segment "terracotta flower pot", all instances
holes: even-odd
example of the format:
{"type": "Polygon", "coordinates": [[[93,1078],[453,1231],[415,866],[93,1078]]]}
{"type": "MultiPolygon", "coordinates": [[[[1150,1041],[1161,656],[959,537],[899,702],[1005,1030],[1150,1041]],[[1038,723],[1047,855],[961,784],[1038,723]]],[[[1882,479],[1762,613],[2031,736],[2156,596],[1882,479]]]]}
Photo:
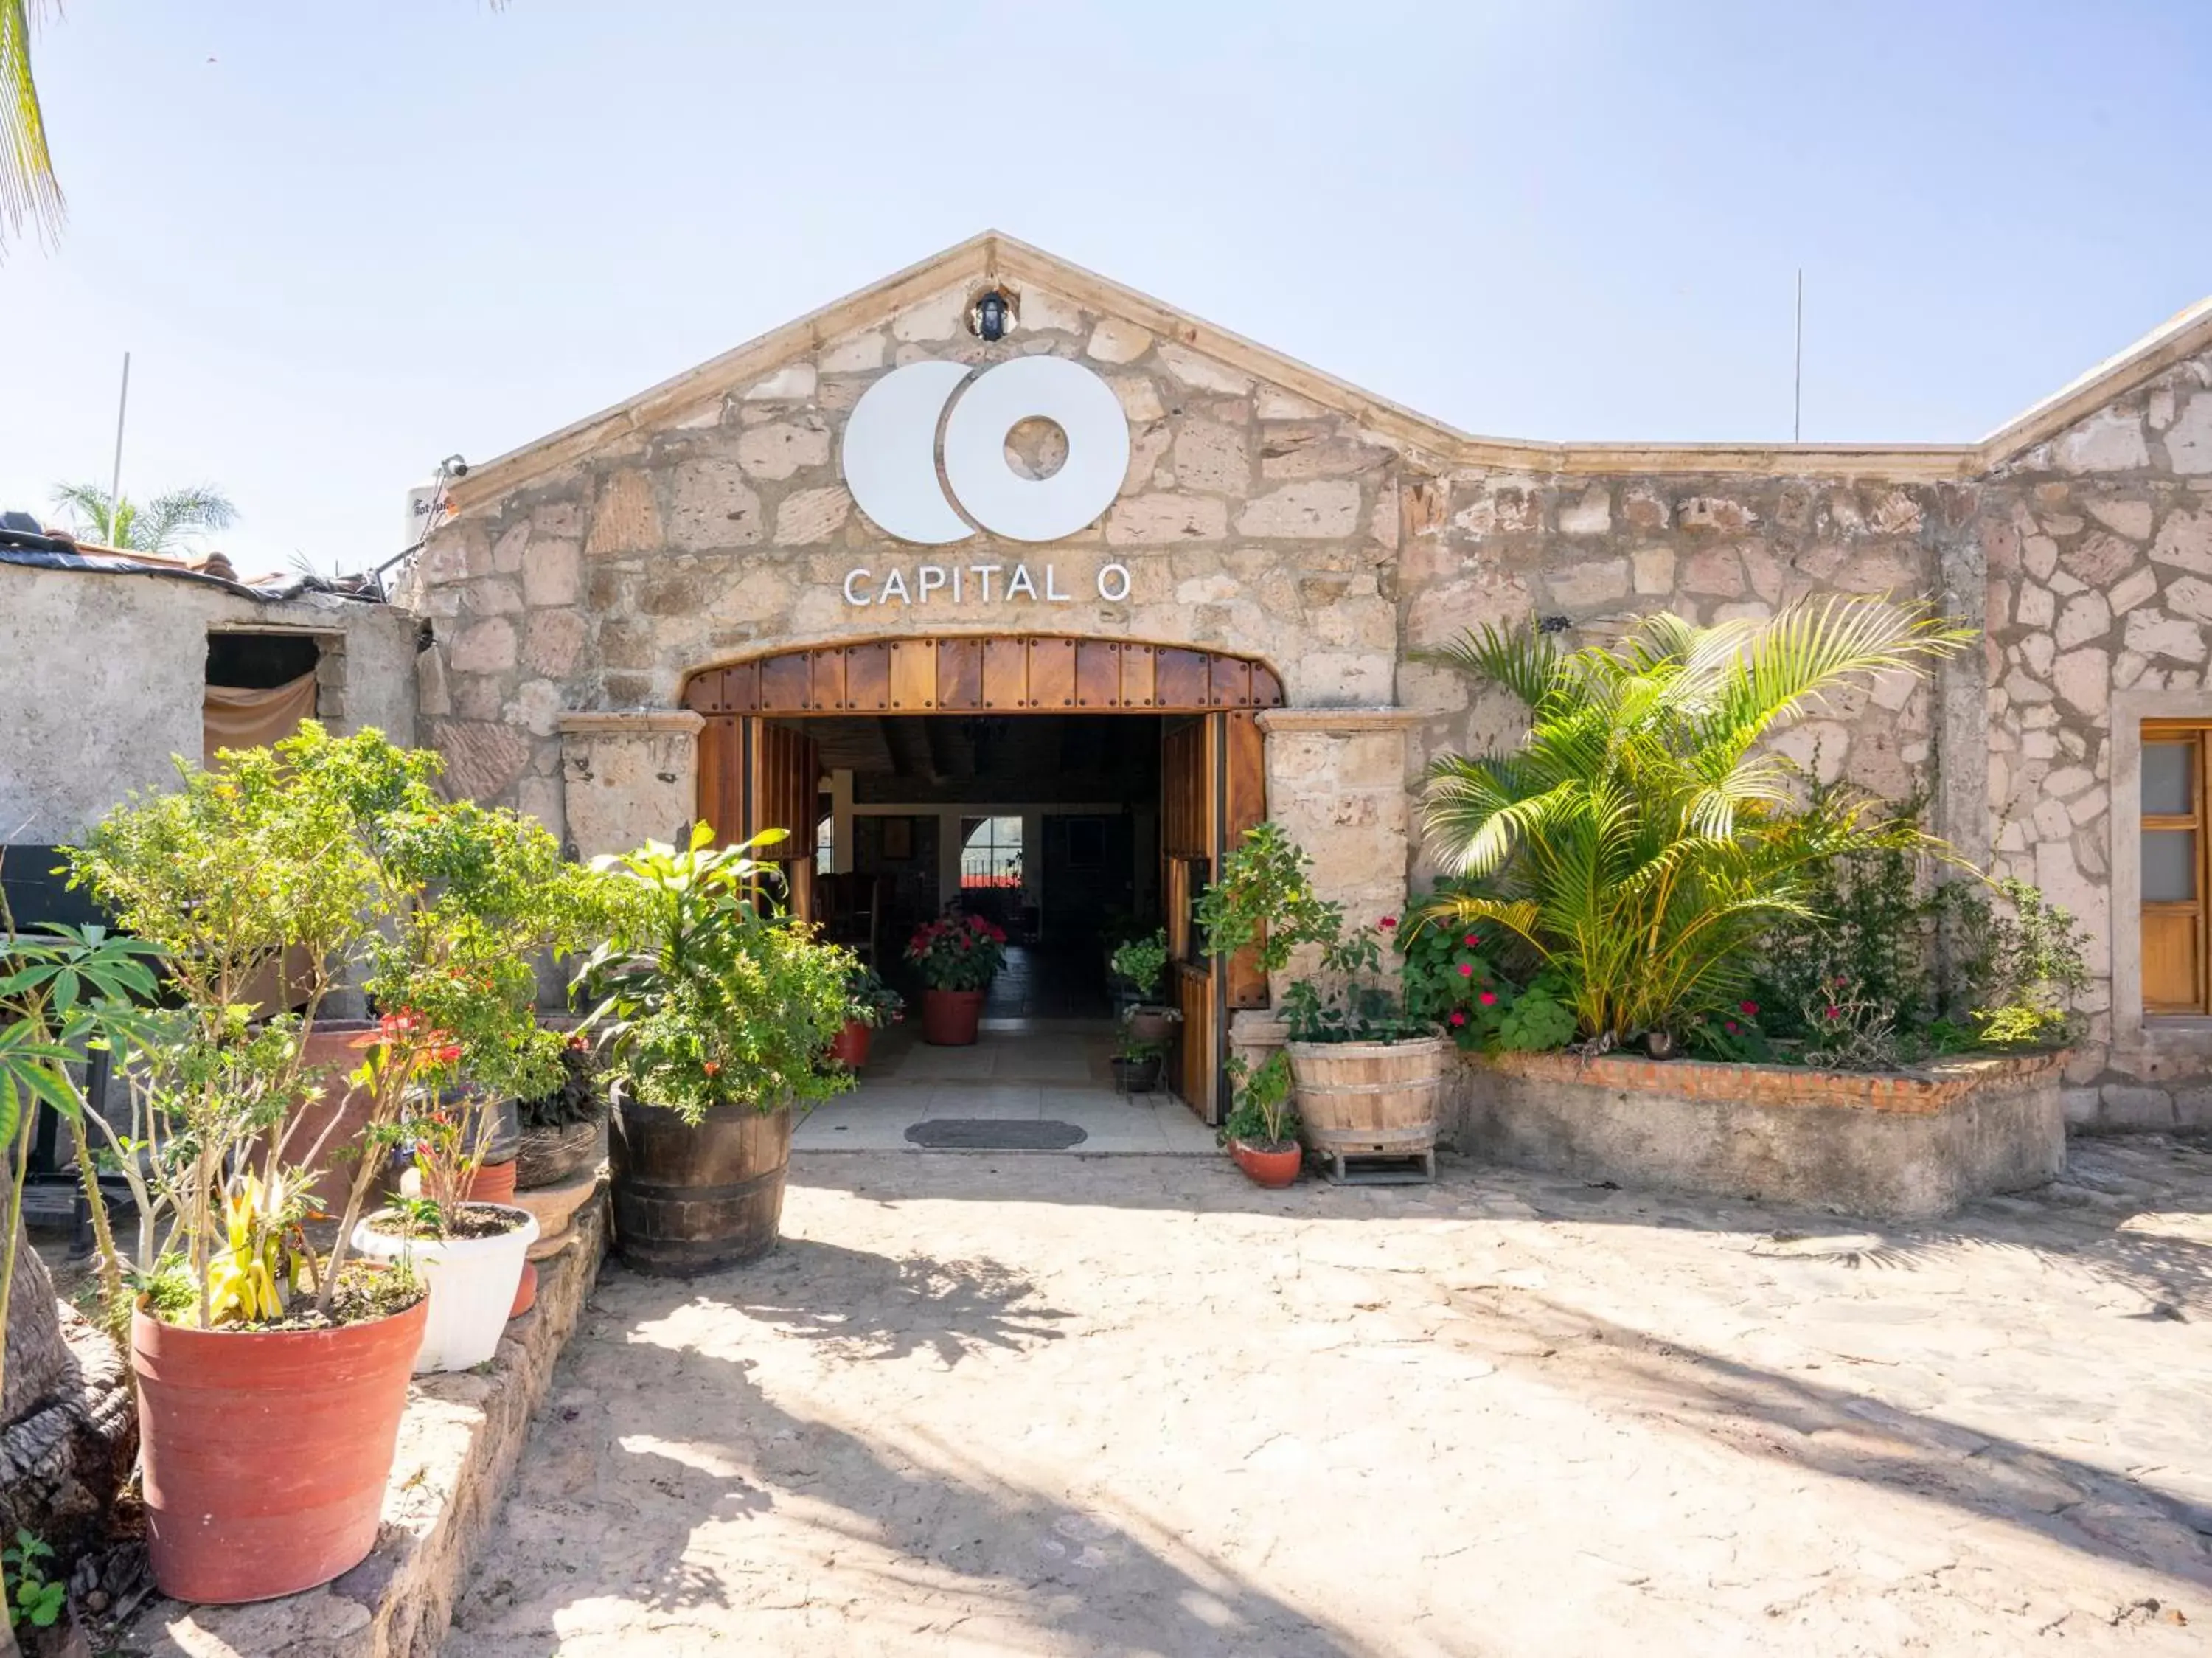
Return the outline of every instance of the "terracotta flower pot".
{"type": "Polygon", "coordinates": [[[511,1204],[517,1185],[518,1162],[511,1160],[503,1162],[480,1166],[471,1179],[469,1193],[470,1201],[499,1204],[511,1204]]]}
{"type": "Polygon", "coordinates": [[[855,1071],[865,1066],[869,1056],[873,1033],[872,1027],[863,1021],[855,1020],[848,1021],[829,1046],[829,1055],[831,1059],[855,1071]]]}
{"type": "Polygon", "coordinates": [[[925,991],[923,1000],[923,1040],[933,1045],[966,1045],[976,1043],[980,1017],[986,994],[985,991],[951,991],[932,988],[925,991]]]}
{"type": "Polygon", "coordinates": [[[520,1316],[534,1306],[538,1287],[538,1269],[536,1264],[526,1262],[514,1301],[508,1314],[509,1320],[520,1316]]]}
{"type": "Polygon", "coordinates": [[[296,1593],[327,1582],[364,1560],[374,1544],[413,1362],[427,1326],[426,1299],[398,1314],[331,1329],[258,1332],[180,1328],[138,1313],[132,1320],[132,1360],[139,1392],[144,1496],[152,1568],[161,1591],[179,1600],[207,1604],[241,1604],[296,1593]]]}
{"type": "Polygon", "coordinates": [[[1302,1151],[1295,1141],[1273,1148],[1257,1147],[1237,1139],[1231,1142],[1231,1158],[1252,1182],[1262,1187],[1273,1189],[1291,1186],[1298,1178],[1302,1164],[1302,1151]]]}

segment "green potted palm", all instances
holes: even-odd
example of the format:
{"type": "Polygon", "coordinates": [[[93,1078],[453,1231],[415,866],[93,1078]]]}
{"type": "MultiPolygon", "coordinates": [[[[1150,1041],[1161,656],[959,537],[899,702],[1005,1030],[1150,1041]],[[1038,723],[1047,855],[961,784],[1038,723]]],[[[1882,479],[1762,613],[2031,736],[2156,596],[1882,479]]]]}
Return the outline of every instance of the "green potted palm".
{"type": "Polygon", "coordinates": [[[874,1031],[903,1019],[904,999],[866,964],[856,960],[848,974],[845,1022],[828,1050],[829,1058],[856,1072],[867,1063],[874,1031]]]}
{"type": "Polygon", "coordinates": [[[1006,933],[985,917],[955,911],[919,926],[908,940],[905,958],[917,968],[924,982],[923,1040],[935,1045],[968,1045],[976,1042],[982,1005],[989,985],[1005,960],[1006,933]]]}
{"type": "Polygon", "coordinates": [[[593,1007],[583,1027],[598,1039],[615,1107],[611,1142],[617,1246],[627,1263],[643,1272],[685,1276],[750,1260],[772,1248],[777,1237],[794,1107],[850,1088],[850,1074],[818,1060],[845,1022],[849,953],[815,942],[807,929],[765,902],[772,868],[750,856],[783,832],[717,849],[710,826],[698,824],[684,850],[651,841],[633,853],[595,859],[592,868],[607,885],[608,941],[586,961],[576,984],[593,1007]]]}

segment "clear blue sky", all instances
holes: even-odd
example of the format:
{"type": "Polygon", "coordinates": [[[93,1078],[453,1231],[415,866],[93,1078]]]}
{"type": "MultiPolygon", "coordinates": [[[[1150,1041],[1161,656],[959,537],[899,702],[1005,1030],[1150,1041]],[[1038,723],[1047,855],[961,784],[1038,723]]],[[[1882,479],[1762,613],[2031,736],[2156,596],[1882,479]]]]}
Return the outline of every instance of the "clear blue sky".
{"type": "Polygon", "coordinates": [[[1793,271],[1808,272],[1807,438],[1960,441],[1975,438],[2212,290],[2212,7],[2199,0],[1863,3],[1225,0],[766,5],[722,0],[517,0],[501,14],[468,0],[301,4],[300,0],[75,0],[35,52],[70,216],[58,250],[15,247],[0,274],[0,503],[45,508],[55,481],[107,477],[119,356],[135,354],[125,492],[208,480],[228,489],[245,516],[222,542],[245,567],[359,565],[398,550],[404,490],[449,451],[485,460],[994,224],[1395,399],[1477,432],[1547,438],[1787,438],[1793,271]]]}

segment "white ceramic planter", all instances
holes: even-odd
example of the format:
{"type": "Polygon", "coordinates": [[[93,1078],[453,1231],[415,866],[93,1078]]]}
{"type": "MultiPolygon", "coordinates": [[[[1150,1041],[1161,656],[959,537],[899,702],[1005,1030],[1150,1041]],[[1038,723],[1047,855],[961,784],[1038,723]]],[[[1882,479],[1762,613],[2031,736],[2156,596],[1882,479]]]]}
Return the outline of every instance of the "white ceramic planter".
{"type": "Polygon", "coordinates": [[[410,1240],[374,1230],[367,1218],[356,1225],[352,1248],[365,1258],[386,1260],[410,1255],[429,1288],[428,1320],[422,1344],[413,1367],[415,1374],[463,1370],[492,1358],[519,1289],[527,1250],[539,1234],[538,1222],[526,1210],[490,1204],[520,1217],[522,1224],[500,1235],[471,1239],[410,1240]]]}

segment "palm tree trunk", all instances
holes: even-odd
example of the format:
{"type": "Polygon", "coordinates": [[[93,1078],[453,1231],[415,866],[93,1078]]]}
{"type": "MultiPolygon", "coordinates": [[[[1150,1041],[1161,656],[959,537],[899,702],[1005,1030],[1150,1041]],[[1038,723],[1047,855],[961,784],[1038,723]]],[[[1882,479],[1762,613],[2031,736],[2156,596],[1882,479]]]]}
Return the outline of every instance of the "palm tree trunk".
{"type": "Polygon", "coordinates": [[[52,1282],[43,1263],[18,1228],[14,1273],[8,1301],[4,1391],[0,1391],[0,1430],[27,1411],[48,1401],[71,1368],[71,1356],[63,1338],[52,1282]]]}

